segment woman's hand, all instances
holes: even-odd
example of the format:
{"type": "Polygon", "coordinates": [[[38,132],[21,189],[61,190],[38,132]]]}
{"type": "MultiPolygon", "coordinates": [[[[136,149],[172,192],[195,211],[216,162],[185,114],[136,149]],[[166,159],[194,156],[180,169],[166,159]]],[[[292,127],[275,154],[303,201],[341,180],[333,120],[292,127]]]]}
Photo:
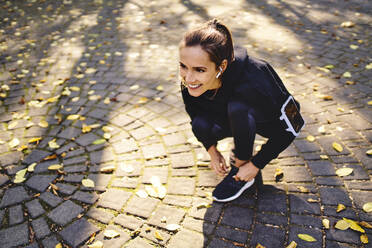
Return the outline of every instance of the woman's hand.
{"type": "Polygon", "coordinates": [[[258,168],[250,161],[240,166],[238,171],[236,175],[232,177],[237,181],[250,181],[255,178],[259,171],[259,168],[258,168]]]}
{"type": "Polygon", "coordinates": [[[226,162],[222,154],[217,150],[215,146],[212,146],[212,147],[208,149],[208,153],[209,153],[211,158],[210,167],[212,169],[220,176],[225,176],[228,172],[228,168],[226,164],[226,162]]]}

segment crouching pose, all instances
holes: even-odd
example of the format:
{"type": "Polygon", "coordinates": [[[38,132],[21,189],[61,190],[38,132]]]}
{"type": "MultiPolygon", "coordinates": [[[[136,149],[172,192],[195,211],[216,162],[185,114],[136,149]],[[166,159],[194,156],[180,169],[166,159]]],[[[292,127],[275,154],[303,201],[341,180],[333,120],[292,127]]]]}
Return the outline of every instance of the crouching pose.
{"type": "Polygon", "coordinates": [[[195,29],[186,32],[180,43],[179,49],[181,85],[182,95],[186,110],[191,119],[192,130],[197,139],[203,144],[210,156],[210,167],[218,174],[225,177],[213,192],[213,200],[221,202],[227,202],[235,199],[254,183],[255,178],[261,169],[290,145],[304,124],[303,120],[299,112],[299,105],[289,93],[272,67],[265,61],[248,56],[246,50],[233,44],[231,34],[228,28],[218,20],[214,19],[195,29]],[[227,137],[233,137],[234,146],[230,172],[223,155],[217,150],[217,142],[227,137]],[[269,139],[253,157],[253,148],[256,133],[269,139]]]}

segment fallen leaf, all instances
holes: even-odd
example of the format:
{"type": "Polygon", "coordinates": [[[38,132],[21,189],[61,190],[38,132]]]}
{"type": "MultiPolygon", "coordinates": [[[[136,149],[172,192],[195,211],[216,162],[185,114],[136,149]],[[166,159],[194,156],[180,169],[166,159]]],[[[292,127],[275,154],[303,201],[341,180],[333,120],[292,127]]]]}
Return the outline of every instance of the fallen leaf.
{"type": "Polygon", "coordinates": [[[331,228],[330,227],[330,221],[327,219],[323,219],[322,222],[323,226],[327,229],[331,228]]]}
{"type": "Polygon", "coordinates": [[[50,155],[46,157],[43,159],[44,161],[51,160],[57,158],[57,155],[55,154],[51,154],[53,155],[50,155]]]}
{"type": "Polygon", "coordinates": [[[130,90],[135,90],[139,89],[139,85],[132,85],[130,88],[130,90]]]}
{"type": "Polygon", "coordinates": [[[333,69],[334,67],[335,66],[330,64],[325,66],[324,67],[324,68],[329,69],[333,69]]]}
{"type": "Polygon", "coordinates": [[[87,133],[91,131],[92,129],[90,125],[86,125],[84,122],[82,125],[82,131],[83,133],[87,133]]]}
{"type": "Polygon", "coordinates": [[[364,67],[367,69],[368,70],[372,69],[372,63],[370,63],[364,67]]]}
{"type": "Polygon", "coordinates": [[[148,102],[148,98],[146,97],[141,97],[138,101],[138,102],[136,103],[141,104],[148,102]]]}
{"type": "Polygon", "coordinates": [[[134,171],[134,167],[131,165],[127,164],[122,164],[120,167],[124,172],[128,173],[132,173],[134,171]]]}
{"type": "Polygon", "coordinates": [[[311,142],[315,141],[315,137],[311,135],[309,135],[308,137],[307,135],[307,139],[310,143],[311,142]]]}
{"type": "Polygon", "coordinates": [[[63,168],[63,165],[59,164],[55,164],[48,166],[48,170],[54,171],[52,170],[58,170],[63,168]]]}
{"type": "Polygon", "coordinates": [[[154,235],[156,239],[161,241],[164,240],[164,239],[158,231],[155,231],[154,235]]]}
{"type": "Polygon", "coordinates": [[[112,230],[105,230],[104,235],[104,237],[109,238],[114,238],[120,236],[120,233],[116,232],[118,231],[112,230]]]}
{"type": "Polygon", "coordinates": [[[307,187],[301,186],[297,186],[297,188],[301,191],[299,192],[305,193],[309,193],[309,189],[305,188],[307,187]]]}
{"type": "Polygon", "coordinates": [[[210,208],[211,206],[212,205],[206,202],[201,202],[203,203],[199,203],[196,207],[197,210],[204,208],[210,208]]]}
{"type": "Polygon", "coordinates": [[[29,138],[28,143],[35,143],[36,142],[37,143],[43,138],[41,137],[35,137],[30,139],[29,138]]]}
{"type": "Polygon", "coordinates": [[[368,236],[366,234],[362,234],[360,237],[361,242],[364,244],[368,244],[369,243],[368,236]]]}
{"type": "Polygon", "coordinates": [[[104,104],[110,104],[110,98],[108,97],[107,96],[104,100],[104,104]]]}
{"type": "Polygon", "coordinates": [[[9,143],[10,148],[14,148],[17,147],[20,143],[19,139],[17,138],[13,138],[9,143]]]}
{"type": "Polygon", "coordinates": [[[337,142],[333,142],[332,145],[333,148],[338,152],[342,152],[343,151],[343,147],[338,143],[337,142]]]}
{"type": "Polygon", "coordinates": [[[11,130],[9,129],[13,129],[18,125],[18,121],[16,120],[14,121],[10,121],[8,125],[8,129],[11,130]]]}
{"type": "Polygon", "coordinates": [[[343,220],[339,220],[336,224],[335,227],[336,229],[341,230],[347,230],[350,226],[350,225],[347,221],[343,220]]]}
{"type": "Polygon", "coordinates": [[[27,178],[21,177],[15,177],[15,180],[14,178],[13,183],[17,184],[20,183],[24,182],[26,179],[27,178]]]}
{"type": "Polygon", "coordinates": [[[80,115],[76,114],[71,115],[67,116],[67,120],[76,120],[80,118],[80,115]]]}
{"type": "Polygon", "coordinates": [[[346,84],[349,85],[355,85],[356,84],[355,81],[351,81],[350,80],[346,81],[346,84]]]}
{"type": "Polygon", "coordinates": [[[294,241],[293,241],[285,248],[296,248],[297,247],[297,243],[294,241]]]}
{"type": "Polygon", "coordinates": [[[320,155],[320,158],[323,160],[327,160],[329,157],[326,155],[320,155]]]}
{"type": "Polygon", "coordinates": [[[95,241],[95,242],[89,245],[88,244],[88,248],[103,248],[103,243],[100,241],[95,241]]]}
{"type": "Polygon", "coordinates": [[[371,106],[372,104],[372,100],[370,101],[369,102],[368,100],[367,105],[369,105],[371,106]]]}
{"type": "Polygon", "coordinates": [[[156,188],[158,194],[158,198],[163,199],[166,195],[166,188],[163,186],[159,186],[161,187],[156,188]]]}
{"type": "Polygon", "coordinates": [[[75,91],[76,92],[80,91],[80,88],[76,86],[73,86],[69,88],[71,91],[75,91]]]}
{"type": "Polygon", "coordinates": [[[372,202],[368,202],[363,205],[363,210],[368,213],[372,211],[372,202]]]}
{"type": "Polygon", "coordinates": [[[266,248],[266,247],[262,245],[259,243],[258,243],[255,248],[266,248]]]}
{"type": "Polygon", "coordinates": [[[54,247],[57,248],[63,248],[62,244],[60,243],[59,243],[54,247]]]}
{"type": "Polygon", "coordinates": [[[104,143],[107,141],[104,139],[98,139],[94,141],[93,140],[92,144],[97,145],[99,145],[104,143]]]}
{"type": "Polygon", "coordinates": [[[329,95],[326,95],[322,97],[323,99],[324,100],[328,100],[326,101],[333,100],[333,97],[329,95]]]}
{"type": "Polygon", "coordinates": [[[155,188],[149,185],[146,185],[145,188],[146,193],[152,197],[153,197],[157,198],[158,196],[158,195],[155,188]]]}
{"type": "Polygon", "coordinates": [[[357,45],[351,44],[350,47],[351,49],[355,50],[359,48],[359,46],[357,45]]]}
{"type": "Polygon", "coordinates": [[[35,161],[33,164],[32,162],[32,164],[28,166],[27,171],[30,172],[34,172],[34,170],[37,164],[35,161]]]}
{"type": "Polygon", "coordinates": [[[50,148],[54,149],[58,149],[60,146],[56,143],[56,139],[54,139],[50,141],[49,140],[48,144],[50,148]]]}
{"type": "Polygon", "coordinates": [[[355,26],[355,24],[351,21],[345,21],[347,22],[342,22],[340,26],[344,28],[350,28],[355,26]]]}
{"type": "Polygon", "coordinates": [[[113,165],[108,165],[110,166],[106,166],[100,169],[100,172],[106,173],[110,173],[114,171],[115,170],[115,166],[113,165]]]}
{"type": "Polygon", "coordinates": [[[346,78],[348,78],[352,77],[351,73],[347,71],[348,72],[343,73],[343,75],[342,76],[346,78]]]}
{"type": "Polygon", "coordinates": [[[346,209],[345,205],[341,204],[338,204],[336,212],[338,213],[346,209]]]}
{"type": "Polygon", "coordinates": [[[167,226],[166,224],[166,229],[169,231],[175,231],[181,228],[181,226],[177,224],[168,224],[167,226]]]}
{"type": "Polygon", "coordinates": [[[372,229],[372,225],[367,222],[363,221],[362,221],[358,223],[360,224],[359,225],[364,227],[367,228],[372,229]]]}
{"type": "Polygon", "coordinates": [[[163,89],[165,88],[161,85],[158,85],[156,88],[156,90],[161,91],[165,90],[163,89]]]}
{"type": "Polygon", "coordinates": [[[309,198],[306,200],[310,203],[315,203],[319,201],[317,199],[309,198]]]}
{"type": "Polygon", "coordinates": [[[325,127],[324,126],[320,126],[318,129],[318,132],[323,134],[323,133],[327,132],[325,130],[325,127]]]}
{"type": "Polygon", "coordinates": [[[315,242],[316,240],[315,238],[307,234],[298,234],[298,236],[299,238],[308,242],[315,242]]]}
{"type": "Polygon", "coordinates": [[[107,140],[111,138],[111,134],[109,133],[104,133],[103,137],[105,137],[103,138],[107,140]]]}
{"type": "Polygon", "coordinates": [[[93,180],[89,179],[83,179],[82,181],[82,185],[88,188],[96,187],[95,186],[95,184],[93,180]]]}
{"type": "Polygon", "coordinates": [[[359,226],[359,224],[355,221],[354,221],[350,219],[344,218],[342,219],[349,223],[349,227],[354,230],[362,233],[365,233],[365,230],[359,226]]]}
{"type": "Polygon", "coordinates": [[[341,168],[336,170],[336,174],[341,177],[350,175],[353,171],[353,169],[351,168],[341,168]]]}

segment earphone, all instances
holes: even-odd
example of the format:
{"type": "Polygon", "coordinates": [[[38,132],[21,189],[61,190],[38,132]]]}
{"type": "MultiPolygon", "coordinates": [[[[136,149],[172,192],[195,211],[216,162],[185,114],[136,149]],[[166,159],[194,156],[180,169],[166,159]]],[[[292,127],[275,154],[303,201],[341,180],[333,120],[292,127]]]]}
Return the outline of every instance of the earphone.
{"type": "Polygon", "coordinates": [[[219,69],[220,70],[216,76],[216,78],[220,78],[218,77],[220,76],[222,72],[222,68],[220,66],[219,69]]]}

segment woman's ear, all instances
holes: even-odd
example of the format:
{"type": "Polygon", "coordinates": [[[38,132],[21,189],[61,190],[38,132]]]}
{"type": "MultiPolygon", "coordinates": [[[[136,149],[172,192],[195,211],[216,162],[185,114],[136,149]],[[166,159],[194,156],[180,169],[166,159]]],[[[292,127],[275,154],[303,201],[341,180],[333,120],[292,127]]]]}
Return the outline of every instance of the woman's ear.
{"type": "Polygon", "coordinates": [[[226,69],[228,64],[227,59],[224,59],[221,63],[219,67],[222,69],[222,74],[226,69]]]}

